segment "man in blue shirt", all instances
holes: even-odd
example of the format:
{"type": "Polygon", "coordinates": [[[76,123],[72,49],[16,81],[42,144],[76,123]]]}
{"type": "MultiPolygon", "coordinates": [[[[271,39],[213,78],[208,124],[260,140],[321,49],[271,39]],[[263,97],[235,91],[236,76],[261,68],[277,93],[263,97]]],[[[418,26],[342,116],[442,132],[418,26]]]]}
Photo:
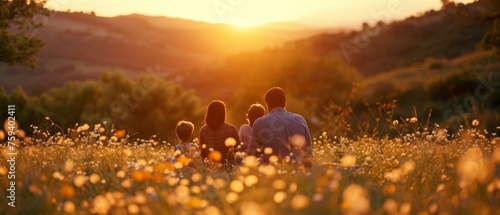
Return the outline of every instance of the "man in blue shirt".
{"type": "Polygon", "coordinates": [[[300,115],[289,112],[285,109],[286,99],[285,91],[278,87],[274,87],[266,92],[265,99],[269,113],[255,121],[252,130],[252,138],[247,152],[251,155],[257,155],[262,154],[263,162],[268,164],[269,158],[273,157],[272,161],[286,161],[301,163],[308,161],[312,156],[312,149],[311,138],[308,126],[304,118],[300,115]]]}

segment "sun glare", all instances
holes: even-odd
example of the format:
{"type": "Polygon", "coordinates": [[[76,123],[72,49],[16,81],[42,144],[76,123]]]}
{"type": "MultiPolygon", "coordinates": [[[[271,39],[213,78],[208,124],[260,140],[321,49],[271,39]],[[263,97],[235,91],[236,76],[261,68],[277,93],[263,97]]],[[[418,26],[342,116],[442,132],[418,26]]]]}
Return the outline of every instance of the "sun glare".
{"type": "MultiPolygon", "coordinates": [[[[333,2],[329,0],[319,0],[312,4],[306,1],[301,1],[291,4],[287,0],[266,1],[262,0],[246,1],[238,1],[218,0],[210,1],[186,0],[182,1],[170,0],[150,0],[144,4],[138,4],[134,2],[125,3],[119,0],[108,0],[104,2],[98,0],[70,1],[48,0],[48,6],[53,9],[63,11],[67,10],[93,12],[100,16],[115,16],[135,13],[154,16],[160,15],[170,17],[176,17],[213,23],[223,23],[242,28],[254,27],[270,22],[283,21],[287,22],[301,20],[313,25],[344,25],[359,24],[364,21],[376,20],[380,19],[377,14],[385,13],[391,8],[394,13],[389,14],[391,19],[403,18],[432,8],[438,9],[440,5],[438,0],[405,1],[392,5],[386,0],[375,0],[366,5],[365,1],[357,0],[346,2],[333,2]],[[364,6],[359,6],[362,1],[364,6]]],[[[469,3],[473,0],[457,0],[454,2],[469,3]]]]}
{"type": "Polygon", "coordinates": [[[240,28],[252,28],[264,25],[273,22],[271,21],[265,20],[261,20],[249,18],[245,18],[247,19],[243,19],[227,20],[222,23],[228,24],[235,27],[240,28]]]}
{"type": "Polygon", "coordinates": [[[240,23],[227,23],[230,25],[237,28],[243,29],[247,29],[255,27],[262,25],[263,24],[247,23],[244,22],[240,23]]]}

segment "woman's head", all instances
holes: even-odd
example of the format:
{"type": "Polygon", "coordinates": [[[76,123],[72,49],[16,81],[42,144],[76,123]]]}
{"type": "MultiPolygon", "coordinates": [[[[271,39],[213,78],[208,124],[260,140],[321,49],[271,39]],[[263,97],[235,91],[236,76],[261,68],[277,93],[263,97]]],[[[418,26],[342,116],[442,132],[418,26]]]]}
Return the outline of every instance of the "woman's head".
{"type": "Polygon", "coordinates": [[[260,104],[252,104],[249,109],[247,115],[248,122],[251,127],[252,127],[256,119],[260,118],[260,117],[264,116],[265,112],[265,107],[260,104]]]}
{"type": "Polygon", "coordinates": [[[225,123],[226,115],[226,107],[224,103],[224,102],[217,100],[213,100],[208,106],[205,117],[205,122],[209,127],[214,129],[225,123]]]}

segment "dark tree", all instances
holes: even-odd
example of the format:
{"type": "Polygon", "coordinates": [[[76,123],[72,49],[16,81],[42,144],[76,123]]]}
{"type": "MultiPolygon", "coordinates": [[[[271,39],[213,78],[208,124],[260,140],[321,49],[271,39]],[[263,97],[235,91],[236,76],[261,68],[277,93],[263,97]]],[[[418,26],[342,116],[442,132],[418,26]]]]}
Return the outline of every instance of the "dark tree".
{"type": "Polygon", "coordinates": [[[453,2],[450,0],[441,0],[442,8],[444,8],[451,3],[453,2]]]}
{"type": "Polygon", "coordinates": [[[36,36],[36,30],[43,26],[43,20],[49,16],[50,12],[46,7],[45,9],[46,0],[0,0],[0,62],[4,62],[12,66],[19,64],[35,68],[36,64],[37,55],[40,49],[44,44],[43,40],[36,36]]]}
{"type": "Polygon", "coordinates": [[[491,22],[491,28],[486,31],[481,43],[482,47],[495,49],[500,57],[500,1],[496,0],[483,0],[485,6],[480,15],[482,20],[486,22],[491,22]]]}
{"type": "Polygon", "coordinates": [[[367,22],[363,22],[362,26],[362,30],[365,31],[369,30],[370,28],[369,24],[367,22]]]}

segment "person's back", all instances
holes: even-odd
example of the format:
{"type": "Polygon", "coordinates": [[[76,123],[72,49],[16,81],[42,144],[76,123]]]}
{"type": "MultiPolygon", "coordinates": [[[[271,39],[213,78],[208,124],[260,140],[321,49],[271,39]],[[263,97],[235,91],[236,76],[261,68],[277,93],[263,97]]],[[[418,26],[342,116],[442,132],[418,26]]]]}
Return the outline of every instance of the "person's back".
{"type": "Polygon", "coordinates": [[[252,137],[257,137],[251,141],[262,147],[259,147],[263,150],[268,147],[272,149],[272,153],[263,155],[264,160],[268,159],[270,155],[277,155],[280,160],[288,156],[289,156],[293,159],[304,151],[311,155],[310,146],[311,141],[308,127],[306,122],[302,116],[289,112],[283,108],[275,108],[269,112],[269,114],[255,121],[252,131],[252,137]],[[299,147],[301,151],[295,150],[299,147]],[[290,156],[292,152],[294,156],[290,156]]]}
{"type": "Polygon", "coordinates": [[[309,129],[305,120],[302,116],[289,112],[285,108],[285,93],[279,88],[271,88],[266,94],[266,101],[269,110],[269,114],[256,120],[252,128],[252,138],[249,150],[249,154],[257,155],[259,150],[260,150],[264,160],[266,163],[271,155],[276,155],[279,160],[282,160],[289,156],[291,161],[302,162],[303,160],[312,156],[311,139],[309,129]],[[269,147],[272,151],[265,149],[269,147]]]}
{"type": "Polygon", "coordinates": [[[248,124],[245,124],[240,127],[239,132],[239,136],[242,143],[240,152],[247,152],[251,139],[252,127],[255,121],[256,120],[261,117],[265,115],[265,109],[263,105],[256,103],[258,104],[252,104],[249,109],[246,115],[246,117],[248,124]]]}
{"type": "Polygon", "coordinates": [[[203,158],[207,158],[211,150],[217,151],[221,153],[221,158],[220,162],[224,164],[229,161],[234,161],[234,153],[230,153],[231,146],[227,147],[225,142],[228,138],[232,138],[236,141],[239,141],[237,129],[233,124],[225,123],[214,129],[207,125],[203,126],[200,131],[200,135],[201,153],[203,158]]]}
{"type": "Polygon", "coordinates": [[[234,161],[235,147],[239,142],[238,132],[236,127],[233,125],[225,122],[226,114],[226,109],[225,105],[222,101],[214,100],[209,105],[205,117],[205,125],[200,130],[200,135],[201,157],[204,159],[211,159],[210,155],[211,151],[218,151],[221,156],[213,156],[211,160],[223,164],[234,161]],[[228,141],[231,137],[234,141],[228,141]]]}
{"type": "Polygon", "coordinates": [[[197,158],[199,155],[199,150],[197,145],[193,143],[189,142],[184,142],[176,145],[176,150],[178,150],[179,155],[183,155],[187,156],[191,158],[197,158]]]}
{"type": "Polygon", "coordinates": [[[247,150],[251,140],[252,127],[251,126],[247,124],[242,124],[244,125],[240,126],[239,133],[240,140],[242,143],[242,147],[241,151],[246,152],[246,150],[247,150]]]}

